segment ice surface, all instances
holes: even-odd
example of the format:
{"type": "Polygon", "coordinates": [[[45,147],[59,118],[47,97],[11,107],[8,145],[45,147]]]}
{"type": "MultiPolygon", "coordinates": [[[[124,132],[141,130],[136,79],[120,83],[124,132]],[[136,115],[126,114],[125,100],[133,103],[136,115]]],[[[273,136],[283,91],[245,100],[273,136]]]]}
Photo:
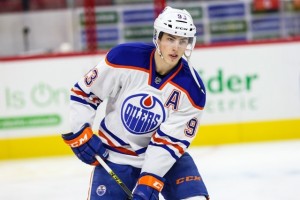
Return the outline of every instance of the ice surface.
{"type": "MultiPolygon", "coordinates": [[[[195,148],[190,148],[190,152],[198,166],[201,174],[209,191],[212,200],[300,200],[300,140],[274,142],[231,145],[214,146],[195,148]]],[[[0,200],[85,200],[87,196],[88,191],[91,167],[82,163],[73,156],[63,157],[6,161],[0,162],[0,200]]]]}

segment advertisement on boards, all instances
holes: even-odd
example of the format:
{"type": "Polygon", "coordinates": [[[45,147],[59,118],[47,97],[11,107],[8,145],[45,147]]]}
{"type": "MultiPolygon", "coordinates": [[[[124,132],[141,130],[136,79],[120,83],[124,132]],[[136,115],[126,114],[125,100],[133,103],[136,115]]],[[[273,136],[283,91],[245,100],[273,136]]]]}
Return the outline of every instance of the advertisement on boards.
{"type": "Polygon", "coordinates": [[[125,24],[139,23],[143,22],[142,23],[146,22],[153,23],[154,19],[154,10],[152,9],[139,9],[137,10],[124,10],[122,14],[123,22],[125,24]]]}
{"type": "Polygon", "coordinates": [[[245,4],[243,3],[228,3],[224,4],[217,4],[209,5],[208,8],[208,15],[209,19],[218,19],[235,18],[243,18],[245,15],[245,4]]]}
{"type": "MultiPolygon", "coordinates": [[[[191,59],[191,63],[201,76],[206,87],[207,93],[207,102],[203,119],[203,124],[215,124],[286,119],[300,117],[299,88],[299,68],[297,63],[299,44],[274,45],[227,48],[196,49],[191,59]]],[[[0,137],[6,137],[27,135],[54,134],[58,131],[65,131],[69,130],[68,119],[69,90],[75,82],[99,62],[104,55],[99,56],[85,56],[73,58],[61,58],[45,60],[41,60],[8,62],[1,66],[1,77],[2,83],[0,93],[1,98],[0,105],[0,137]],[[14,74],[13,79],[5,74],[14,74]]]]}

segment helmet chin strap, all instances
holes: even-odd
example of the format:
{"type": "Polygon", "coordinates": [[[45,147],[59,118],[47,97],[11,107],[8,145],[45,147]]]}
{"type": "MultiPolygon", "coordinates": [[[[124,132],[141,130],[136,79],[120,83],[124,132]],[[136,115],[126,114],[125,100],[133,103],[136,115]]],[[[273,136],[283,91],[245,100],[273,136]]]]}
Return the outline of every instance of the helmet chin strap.
{"type": "Polygon", "coordinates": [[[164,58],[160,50],[159,46],[157,42],[157,38],[156,38],[154,43],[155,43],[156,48],[158,52],[158,53],[162,60],[164,60],[164,58]]]}
{"type": "Polygon", "coordinates": [[[158,53],[162,60],[164,60],[164,58],[159,48],[157,49],[158,51],[158,53]]]}
{"type": "Polygon", "coordinates": [[[199,83],[193,68],[190,61],[191,56],[192,52],[192,49],[191,51],[188,56],[186,52],[185,51],[184,55],[187,59],[188,65],[194,79],[200,90],[204,93],[204,91],[201,87],[199,83]]]}
{"type": "Polygon", "coordinates": [[[189,54],[188,56],[186,52],[185,51],[184,55],[187,59],[187,62],[190,63],[190,59],[192,52],[192,50],[189,54]]]}

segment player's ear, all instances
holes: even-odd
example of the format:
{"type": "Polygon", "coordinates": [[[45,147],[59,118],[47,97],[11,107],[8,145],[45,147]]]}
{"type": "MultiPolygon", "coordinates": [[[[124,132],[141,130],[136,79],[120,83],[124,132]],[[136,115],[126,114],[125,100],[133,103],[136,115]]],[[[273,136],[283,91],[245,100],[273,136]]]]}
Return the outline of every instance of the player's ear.
{"type": "Polygon", "coordinates": [[[161,41],[159,38],[157,41],[157,45],[159,45],[160,47],[161,41]]]}

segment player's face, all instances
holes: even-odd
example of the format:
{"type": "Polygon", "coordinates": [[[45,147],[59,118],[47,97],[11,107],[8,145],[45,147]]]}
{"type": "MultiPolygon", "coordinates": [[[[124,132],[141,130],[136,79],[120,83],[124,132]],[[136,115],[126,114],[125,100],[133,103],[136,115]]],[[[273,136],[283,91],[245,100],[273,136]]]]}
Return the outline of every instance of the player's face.
{"type": "Polygon", "coordinates": [[[162,37],[159,42],[159,44],[160,50],[166,63],[172,66],[175,66],[183,55],[188,45],[189,40],[185,37],[175,36],[170,34],[164,33],[162,37]]]}

